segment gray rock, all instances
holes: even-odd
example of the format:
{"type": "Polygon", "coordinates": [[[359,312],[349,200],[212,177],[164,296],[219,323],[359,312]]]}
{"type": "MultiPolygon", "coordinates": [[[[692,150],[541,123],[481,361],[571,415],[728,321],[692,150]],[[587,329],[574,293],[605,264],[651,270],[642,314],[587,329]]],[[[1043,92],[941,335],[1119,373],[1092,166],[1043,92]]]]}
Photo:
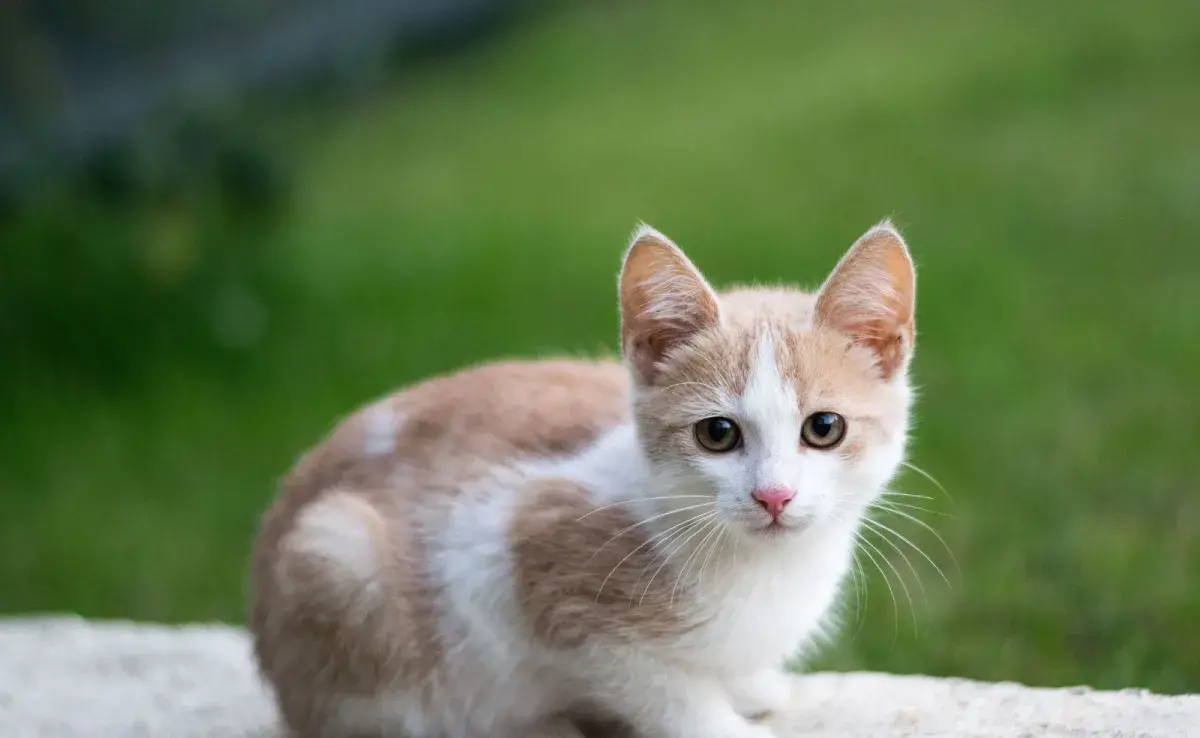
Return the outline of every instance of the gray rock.
{"type": "MultiPolygon", "coordinates": [[[[0,736],[7,738],[196,738],[203,737],[280,738],[273,707],[253,668],[248,640],[243,630],[220,625],[166,626],[52,617],[0,620],[0,736]]],[[[1139,690],[1104,692],[1085,688],[1035,689],[1013,684],[864,673],[807,675],[797,678],[795,713],[779,721],[780,736],[814,738],[896,738],[912,736],[955,738],[1132,738],[1200,736],[1200,695],[1166,697],[1139,690]]]]}

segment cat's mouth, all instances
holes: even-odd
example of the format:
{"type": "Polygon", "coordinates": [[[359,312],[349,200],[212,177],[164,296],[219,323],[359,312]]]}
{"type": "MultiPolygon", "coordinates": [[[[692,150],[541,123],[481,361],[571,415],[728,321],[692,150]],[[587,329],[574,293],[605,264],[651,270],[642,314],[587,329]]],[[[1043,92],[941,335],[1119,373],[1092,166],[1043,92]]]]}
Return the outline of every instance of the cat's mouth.
{"type": "Polygon", "coordinates": [[[807,527],[807,523],[803,521],[795,521],[780,519],[771,519],[764,524],[759,526],[753,530],[754,534],[769,538],[781,536],[793,535],[800,532],[807,527]]]}

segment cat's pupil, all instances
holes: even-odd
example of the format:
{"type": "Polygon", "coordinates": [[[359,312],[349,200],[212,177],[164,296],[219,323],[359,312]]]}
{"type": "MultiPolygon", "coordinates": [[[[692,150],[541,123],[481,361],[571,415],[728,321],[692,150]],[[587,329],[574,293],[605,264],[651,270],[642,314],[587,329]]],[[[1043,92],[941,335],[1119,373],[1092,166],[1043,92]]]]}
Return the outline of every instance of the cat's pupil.
{"type": "Polygon", "coordinates": [[[732,423],[724,419],[714,419],[709,421],[709,425],[708,432],[711,439],[717,442],[722,442],[732,431],[732,423]]]}
{"type": "Polygon", "coordinates": [[[814,417],[811,426],[814,433],[821,437],[826,437],[833,429],[834,419],[831,413],[820,413],[814,417]]]}

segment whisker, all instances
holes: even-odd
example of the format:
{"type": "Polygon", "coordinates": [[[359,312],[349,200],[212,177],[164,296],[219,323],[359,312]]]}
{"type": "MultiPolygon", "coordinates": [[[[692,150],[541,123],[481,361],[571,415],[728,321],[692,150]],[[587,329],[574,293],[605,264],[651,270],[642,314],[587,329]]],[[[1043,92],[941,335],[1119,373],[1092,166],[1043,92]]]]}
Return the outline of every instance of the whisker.
{"type": "MultiPolygon", "coordinates": [[[[690,541],[706,528],[698,526],[696,531],[691,533],[685,538],[665,557],[660,565],[648,582],[639,599],[639,606],[642,604],[652,585],[654,580],[674,555],[678,553],[690,541]]],[[[715,517],[715,512],[711,515],[715,517]]]]}
{"type": "Polygon", "coordinates": [[[890,510],[902,508],[950,518],[951,514],[921,506],[881,499],[871,506],[883,510],[890,510]]]}
{"type": "Polygon", "coordinates": [[[913,498],[927,500],[933,500],[932,496],[901,492],[889,489],[888,489],[884,493],[884,497],[900,497],[913,498]]]}
{"type": "Polygon", "coordinates": [[[857,546],[852,553],[852,561],[855,568],[852,574],[855,585],[855,595],[857,628],[852,639],[856,639],[861,632],[866,622],[866,613],[869,602],[869,590],[867,578],[858,555],[857,546]]]}
{"type": "Polygon", "coordinates": [[[932,475],[923,469],[914,464],[907,461],[901,461],[901,465],[917,473],[925,478],[935,485],[949,501],[953,504],[953,499],[943,485],[932,475]]]}
{"type": "Polygon", "coordinates": [[[913,621],[914,635],[917,633],[917,623],[916,619],[915,606],[903,577],[895,566],[881,551],[864,536],[861,541],[879,555],[896,576],[909,604],[913,621]]]}
{"type": "MultiPolygon", "coordinates": [[[[721,526],[719,518],[714,517],[713,520],[708,521],[704,529],[708,530],[707,534],[703,536],[695,547],[684,560],[683,567],[679,572],[680,576],[684,575],[684,572],[688,571],[688,566],[697,562],[700,560],[700,554],[704,552],[704,546],[710,538],[720,532],[721,526]]],[[[676,576],[676,587],[679,586],[680,577],[676,576]]],[[[670,592],[674,597],[674,587],[670,592]]],[[[684,580],[686,583],[686,576],[684,580]]]]}
{"type": "Polygon", "coordinates": [[[706,523],[706,527],[711,530],[702,538],[693,551],[685,560],[672,588],[670,601],[670,605],[673,606],[674,601],[677,590],[681,581],[686,581],[686,573],[691,562],[698,559],[706,544],[714,535],[722,530],[719,519],[715,519],[706,523]]]}
{"type": "MultiPolygon", "coordinates": [[[[855,605],[857,629],[851,639],[856,639],[865,626],[867,618],[867,610],[869,606],[869,579],[859,555],[866,552],[861,550],[859,546],[855,546],[851,549],[852,567],[850,574],[855,590],[855,605]]],[[[834,520],[838,522],[845,522],[839,514],[834,520]]],[[[854,533],[856,540],[861,536],[856,529],[854,533]]]]}
{"type": "MultiPolygon", "coordinates": [[[[699,544],[691,549],[685,558],[677,574],[674,587],[672,589],[672,599],[681,578],[686,571],[689,564],[697,554],[700,549],[699,544]]],[[[704,526],[697,530],[689,540],[693,537],[702,536],[701,542],[707,538],[705,532],[711,533],[715,528],[714,522],[715,516],[704,522],[704,526]]],[[[682,541],[681,548],[686,545],[688,541],[682,541]]]]}
{"type": "MultiPolygon", "coordinates": [[[[930,525],[916,517],[899,509],[889,509],[888,512],[905,518],[921,526],[934,535],[939,541],[950,557],[960,578],[962,573],[955,556],[952,550],[938,532],[930,525]]],[[[917,549],[934,567],[949,585],[949,581],[944,573],[931,558],[918,548],[901,536],[905,542],[917,549]]]]}
{"type": "Polygon", "coordinates": [[[681,527],[690,524],[707,516],[712,516],[716,514],[715,512],[705,512],[688,519],[652,536],[628,553],[613,567],[605,578],[597,591],[594,602],[598,602],[600,596],[604,587],[615,572],[630,558],[643,548],[654,543],[656,539],[673,531],[681,527]]]}
{"type": "Polygon", "coordinates": [[[631,530],[669,515],[709,506],[716,506],[715,500],[709,502],[697,504],[675,509],[655,515],[626,527],[610,538],[601,546],[596,550],[585,564],[590,562],[600,551],[610,543],[631,530]]]}
{"type": "Polygon", "coordinates": [[[861,567],[861,563],[858,558],[858,552],[856,548],[852,553],[852,564],[851,577],[854,588],[856,613],[861,610],[861,596],[862,586],[861,576],[862,572],[861,567]]]}
{"type": "Polygon", "coordinates": [[[654,545],[654,549],[659,549],[641,571],[631,590],[629,604],[633,606],[633,599],[647,571],[658,561],[662,561],[664,555],[671,555],[667,547],[679,540],[690,531],[717,515],[717,511],[702,513],[686,521],[682,524],[678,524],[669,529],[670,534],[665,536],[659,536],[654,545]]]}
{"type": "Polygon", "coordinates": [[[703,575],[709,561],[717,549],[725,544],[729,531],[728,527],[722,525],[720,536],[715,540],[711,546],[699,573],[698,580],[698,585],[702,586],[703,575]]]}
{"type": "MultiPolygon", "coordinates": [[[[898,603],[892,586],[889,578],[877,559],[871,552],[865,548],[860,549],[866,555],[880,573],[888,590],[893,603],[894,629],[894,639],[898,637],[899,624],[898,603]]],[[[854,535],[858,542],[865,545],[870,545],[862,535],[856,531],[854,535]]]]}
{"type": "Polygon", "coordinates": [[[579,522],[593,514],[621,505],[652,501],[676,499],[699,498],[711,498],[705,495],[668,495],[662,496],[639,498],[618,501],[594,509],[575,520],[579,522]]]}
{"type": "MultiPolygon", "coordinates": [[[[675,595],[681,580],[685,578],[687,569],[700,550],[699,544],[691,548],[686,556],[676,575],[671,591],[670,600],[670,606],[673,606],[675,595]]],[[[716,528],[712,520],[705,522],[704,527],[697,531],[695,535],[700,537],[701,545],[716,528]]]]}
{"type": "Polygon", "coordinates": [[[928,604],[928,598],[922,581],[918,572],[903,550],[898,547],[897,544],[888,537],[884,532],[889,532],[895,535],[900,535],[890,528],[870,518],[864,518],[864,523],[874,530],[880,537],[900,555],[910,570],[914,574],[914,578],[921,592],[923,600],[928,604]]]}

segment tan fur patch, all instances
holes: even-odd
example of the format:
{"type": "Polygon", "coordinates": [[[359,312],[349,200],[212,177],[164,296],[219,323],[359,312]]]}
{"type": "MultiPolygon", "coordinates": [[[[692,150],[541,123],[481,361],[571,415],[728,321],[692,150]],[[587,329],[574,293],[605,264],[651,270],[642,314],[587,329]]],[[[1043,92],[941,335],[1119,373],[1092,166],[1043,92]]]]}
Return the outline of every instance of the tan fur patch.
{"type": "Polygon", "coordinates": [[[546,457],[577,452],[626,416],[626,372],[617,364],[564,361],[495,363],[428,380],[356,411],[338,424],[324,440],[300,458],[283,481],[276,500],[263,516],[252,556],[248,621],[261,669],[276,688],[281,710],[293,730],[316,731],[327,716],[322,696],[373,693],[385,684],[414,686],[426,684],[441,666],[444,649],[438,633],[437,593],[429,578],[427,546],[429,531],[417,524],[416,509],[434,531],[448,518],[450,507],[461,485],[495,465],[523,457],[546,457]],[[292,538],[306,510],[318,502],[347,496],[358,502],[338,502],[338,514],[360,519],[372,549],[380,555],[380,608],[360,608],[332,567],[292,538]],[[393,453],[381,455],[380,419],[392,412],[398,420],[393,453]]]}
{"type": "MultiPolygon", "coordinates": [[[[685,586],[673,592],[674,575],[654,576],[663,560],[663,552],[646,543],[650,531],[644,526],[619,534],[639,522],[621,505],[597,511],[584,488],[566,480],[544,480],[524,490],[522,503],[513,519],[510,537],[516,568],[516,584],[520,605],[537,638],[560,647],[578,646],[591,636],[614,638],[628,642],[674,636],[698,625],[687,607],[693,595],[685,586]]],[[[680,521],[687,519],[689,513],[680,513],[680,521]]]]}
{"type": "Polygon", "coordinates": [[[265,517],[261,537],[255,551],[252,575],[255,582],[249,624],[255,635],[256,654],[265,675],[277,686],[281,709],[290,726],[314,731],[324,718],[319,696],[371,694],[387,683],[419,684],[437,668],[443,655],[434,612],[435,593],[428,580],[426,546],[411,514],[411,501],[391,499],[386,491],[368,485],[369,472],[347,472],[345,485],[323,489],[305,486],[305,480],[294,476],[285,481],[280,501],[265,517]],[[364,539],[360,544],[376,556],[380,567],[376,580],[361,581],[316,547],[328,542],[298,540],[311,532],[308,525],[295,523],[314,504],[339,505],[337,524],[359,521],[364,539]]]}

